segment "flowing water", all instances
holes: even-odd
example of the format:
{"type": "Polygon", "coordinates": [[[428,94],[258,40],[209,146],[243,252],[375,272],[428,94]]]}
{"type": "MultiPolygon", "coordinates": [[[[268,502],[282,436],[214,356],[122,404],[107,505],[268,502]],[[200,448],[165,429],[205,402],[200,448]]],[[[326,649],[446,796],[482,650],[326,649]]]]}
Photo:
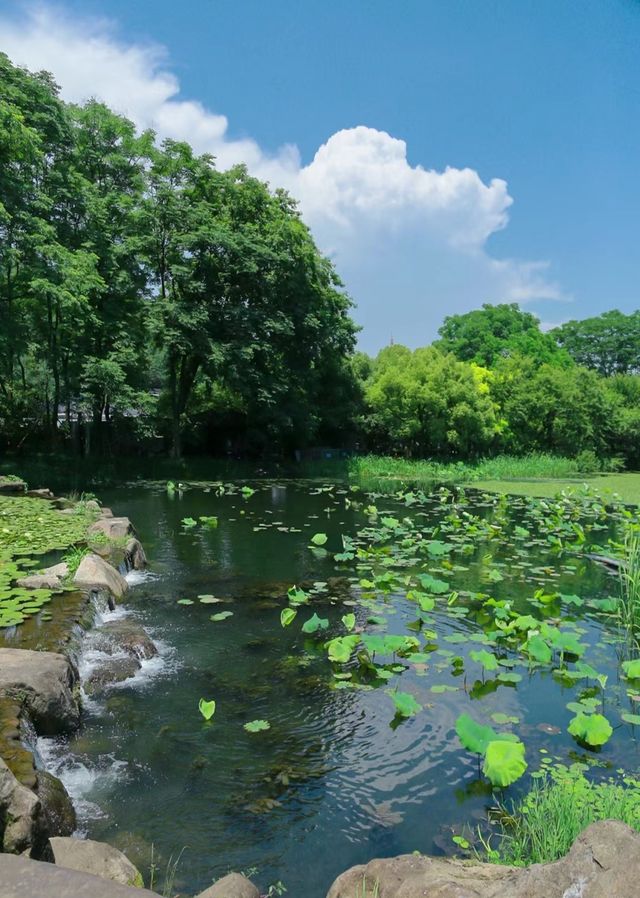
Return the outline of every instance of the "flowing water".
{"type": "MultiPolygon", "coordinates": [[[[571,714],[566,707],[584,684],[566,684],[542,669],[514,683],[500,683],[468,663],[468,675],[452,666],[451,657],[483,647],[479,623],[448,612],[445,600],[431,616],[439,637],[428,663],[406,664],[390,684],[412,694],[424,709],[400,723],[387,690],[339,688],[323,647],[326,636],[304,635],[299,626],[314,611],[330,621],[328,635],[341,632],[340,616],[355,611],[358,629],[404,634],[416,612],[397,590],[375,599],[386,623],[367,623],[371,610],[361,607],[358,569],[332,560],[344,534],[353,536],[371,521],[363,509],[369,500],[342,487],[323,492],[310,482],[259,483],[250,499],[204,487],[170,493],[158,484],[99,491],[101,501],[133,520],[150,561],[149,573],[131,575],[125,606],[114,613],[137,617],[158,643],[160,656],[145,663],[139,674],[87,703],[82,729],[70,739],[39,741],[44,760],[64,781],[78,806],[80,831],[126,850],[148,879],[152,851],[161,874],[180,855],[174,889],[192,895],[230,870],[252,871],[263,891],[281,881],[292,896],[323,898],[335,876],[353,864],[398,853],[452,851],[451,834],[484,819],[493,798],[475,757],[462,749],[453,728],[462,711],[491,724],[490,714],[501,712],[516,720],[515,731],[525,743],[531,771],[538,766],[540,748],[564,760],[595,754],[579,747],[565,731],[571,714]],[[291,627],[281,627],[280,616],[292,584],[310,587],[323,582],[291,627]],[[199,698],[216,699],[217,711],[209,723],[198,713],[199,698]],[[182,525],[183,519],[217,515],[218,528],[182,525]],[[328,553],[309,549],[312,534],[326,533],[328,553]],[[255,719],[268,720],[270,729],[252,734],[243,725],[255,719]],[[226,620],[210,620],[219,611],[233,612],[226,620]],[[218,602],[200,603],[201,595],[213,596],[218,602]]],[[[512,541],[492,540],[485,530],[474,538],[447,575],[453,587],[508,598],[523,609],[538,587],[591,599],[609,596],[618,584],[602,567],[579,556],[555,553],[543,539],[516,550],[512,541]]],[[[590,646],[589,660],[616,680],[617,660],[600,616],[586,612],[577,625],[582,640],[590,646]]],[[[601,763],[630,768],[638,763],[634,729],[624,725],[596,756],[601,763]]],[[[409,508],[392,499],[376,499],[380,511],[410,517],[426,529],[442,520],[447,506],[435,502],[409,508]]],[[[481,501],[466,506],[486,519],[497,512],[481,501]]],[[[92,664],[90,639],[82,663],[85,674],[92,664]]],[[[512,796],[527,787],[526,777],[508,791],[512,796]]]]}

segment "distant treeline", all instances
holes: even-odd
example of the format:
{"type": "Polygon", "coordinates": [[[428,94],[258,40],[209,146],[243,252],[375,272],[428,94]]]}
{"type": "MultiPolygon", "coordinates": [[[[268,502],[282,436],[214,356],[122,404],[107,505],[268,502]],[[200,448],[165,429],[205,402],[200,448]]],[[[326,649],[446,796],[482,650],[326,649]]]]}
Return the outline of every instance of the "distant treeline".
{"type": "Polygon", "coordinates": [[[413,352],[402,346],[386,347],[374,360],[354,350],[357,329],[350,317],[351,303],[330,261],[320,254],[291,197],[250,177],[241,165],[221,173],[210,156],[196,156],[187,143],[157,140],[152,132],[137,133],[132,123],[94,100],[80,107],[62,102],[51,76],[18,68],[0,53],[0,450],[71,450],[88,454],[159,451],[264,457],[292,454],[293,449],[321,445],[448,460],[540,450],[571,456],[621,457],[631,466],[640,464],[640,312],[625,316],[615,311],[543,333],[536,318],[513,305],[490,306],[445,320],[435,344],[413,352]]]}

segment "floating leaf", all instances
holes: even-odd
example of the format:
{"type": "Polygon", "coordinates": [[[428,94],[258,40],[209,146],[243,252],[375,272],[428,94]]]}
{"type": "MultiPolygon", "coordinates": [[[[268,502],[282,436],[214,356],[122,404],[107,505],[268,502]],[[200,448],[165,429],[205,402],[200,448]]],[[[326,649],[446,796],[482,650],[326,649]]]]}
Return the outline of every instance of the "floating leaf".
{"type": "Polygon", "coordinates": [[[627,712],[623,712],[621,715],[622,720],[633,725],[640,725],[640,715],[627,712]]]}
{"type": "Polygon", "coordinates": [[[607,718],[600,714],[596,713],[589,715],[582,713],[578,713],[571,721],[568,728],[569,733],[582,742],[593,747],[604,745],[608,741],[612,734],[613,730],[607,718]]]}
{"type": "Polygon", "coordinates": [[[210,620],[216,622],[221,621],[233,616],[233,612],[229,611],[224,611],[216,613],[210,616],[210,620]]]}
{"type": "Polygon", "coordinates": [[[204,719],[208,721],[212,718],[215,712],[216,708],[216,701],[214,700],[208,701],[203,698],[201,698],[199,702],[199,710],[204,719]]]}
{"type": "Polygon", "coordinates": [[[627,678],[632,679],[640,679],[640,659],[635,659],[635,660],[623,662],[622,667],[623,671],[627,678]]]}
{"type": "Polygon", "coordinates": [[[194,518],[188,517],[184,517],[181,522],[184,527],[189,529],[197,526],[197,522],[194,518]]]}
{"type": "Polygon", "coordinates": [[[471,658],[471,659],[481,664],[484,670],[493,671],[498,669],[498,662],[495,656],[491,653],[484,650],[473,650],[469,653],[471,658]]]}
{"type": "Polygon", "coordinates": [[[356,622],[356,618],[354,613],[348,613],[343,615],[341,619],[344,626],[346,630],[350,632],[354,627],[356,622]]]}
{"type": "Polygon", "coordinates": [[[177,604],[184,605],[193,605],[194,601],[190,599],[184,598],[177,600],[177,604]]]}
{"type": "Polygon", "coordinates": [[[502,740],[489,742],[486,748],[483,769],[484,774],[494,786],[505,787],[519,779],[527,769],[527,764],[525,760],[525,747],[522,742],[502,741],[502,740]]]}
{"type": "Polygon", "coordinates": [[[327,534],[323,533],[317,533],[312,536],[310,541],[314,546],[318,547],[322,547],[327,543],[328,539],[327,534]]]}
{"type": "Polygon", "coordinates": [[[361,639],[358,635],[337,637],[331,640],[326,644],[329,660],[338,663],[344,663],[348,662],[354,649],[361,639]]]}
{"type": "Polygon", "coordinates": [[[289,626],[295,618],[297,614],[297,610],[290,608],[286,608],[282,610],[280,617],[281,626],[284,627],[289,626]]]}
{"type": "Polygon", "coordinates": [[[403,692],[391,692],[389,693],[393,700],[396,708],[396,715],[407,718],[415,715],[423,708],[411,694],[403,692]]]}
{"type": "Polygon", "coordinates": [[[302,631],[308,634],[312,634],[321,629],[327,629],[329,625],[329,620],[321,618],[315,613],[302,625],[302,631]]]}
{"type": "Polygon", "coordinates": [[[266,720],[257,719],[249,722],[244,725],[244,728],[247,732],[254,733],[270,729],[270,723],[266,720]]]}

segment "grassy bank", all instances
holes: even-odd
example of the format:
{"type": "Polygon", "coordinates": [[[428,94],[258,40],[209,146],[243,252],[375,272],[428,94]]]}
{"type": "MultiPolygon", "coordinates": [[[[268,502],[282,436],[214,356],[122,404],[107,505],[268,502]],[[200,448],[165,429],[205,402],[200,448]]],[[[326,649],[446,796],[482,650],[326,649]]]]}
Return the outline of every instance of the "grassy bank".
{"type": "Polygon", "coordinates": [[[604,499],[617,494],[626,505],[640,505],[640,473],[589,475],[544,480],[526,479],[511,480],[489,479],[471,482],[473,487],[492,492],[539,497],[552,497],[564,489],[579,487],[584,484],[599,492],[604,499]]]}

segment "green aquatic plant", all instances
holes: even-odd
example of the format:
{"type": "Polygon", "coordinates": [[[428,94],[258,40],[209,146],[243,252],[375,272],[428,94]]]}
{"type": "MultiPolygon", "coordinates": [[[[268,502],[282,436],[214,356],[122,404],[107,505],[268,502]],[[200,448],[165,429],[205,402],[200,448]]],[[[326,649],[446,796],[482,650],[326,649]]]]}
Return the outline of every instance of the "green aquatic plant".
{"type": "Polygon", "coordinates": [[[516,741],[493,740],[489,742],[485,750],[484,756],[483,773],[494,786],[507,787],[520,778],[528,768],[525,759],[525,747],[522,742],[516,741]]]}
{"type": "Polygon", "coordinates": [[[456,721],[456,732],[462,744],[467,750],[484,757],[483,773],[494,786],[505,787],[511,784],[521,777],[527,768],[524,744],[512,733],[498,733],[489,726],[478,723],[467,714],[461,714],[456,721]]]}
{"type": "Polygon", "coordinates": [[[240,491],[243,498],[249,498],[254,495],[255,489],[247,485],[243,485],[240,491]]]}
{"type": "Polygon", "coordinates": [[[209,516],[200,516],[199,521],[205,526],[211,529],[216,529],[218,526],[218,517],[213,515],[209,516]]]}
{"type": "Polygon", "coordinates": [[[356,617],[354,613],[348,613],[343,615],[341,619],[343,625],[348,632],[352,631],[354,629],[356,622],[356,617]]]}
{"type": "Polygon", "coordinates": [[[232,611],[225,611],[219,612],[210,616],[210,620],[214,622],[219,622],[227,619],[234,615],[232,611]]]}
{"type": "Polygon", "coordinates": [[[310,542],[316,547],[323,547],[327,543],[328,539],[327,534],[323,533],[316,533],[311,537],[310,542]]]}
{"type": "Polygon", "coordinates": [[[553,862],[566,855],[576,838],[589,824],[600,820],[617,819],[640,832],[640,781],[626,776],[622,776],[595,783],[585,776],[586,768],[578,763],[570,767],[559,765],[551,766],[544,772],[535,774],[530,790],[524,797],[514,802],[498,815],[499,835],[499,849],[493,849],[484,841],[487,858],[492,862],[516,866],[553,862]]]}
{"type": "Polygon", "coordinates": [[[620,584],[616,612],[620,627],[624,630],[628,642],[635,648],[640,648],[640,534],[631,530],[626,536],[624,544],[624,562],[620,568],[620,584]]]}
{"type": "Polygon", "coordinates": [[[244,728],[247,732],[251,733],[255,733],[266,730],[270,729],[270,724],[267,720],[257,719],[244,724],[244,728]]]}
{"type": "Polygon", "coordinates": [[[84,557],[89,554],[90,549],[86,546],[77,546],[69,549],[62,557],[62,561],[67,565],[69,573],[68,577],[72,579],[84,557]]]}
{"type": "Polygon", "coordinates": [[[289,626],[293,621],[298,613],[296,609],[292,608],[286,608],[281,611],[280,618],[281,626],[284,627],[289,626]]]}
{"type": "Polygon", "coordinates": [[[604,746],[614,732],[607,718],[602,715],[597,713],[587,714],[580,712],[571,720],[568,728],[568,732],[582,743],[592,747],[604,746]]]}
{"type": "Polygon", "coordinates": [[[186,517],[181,520],[182,526],[187,529],[193,528],[197,526],[197,520],[191,517],[186,517]]]}
{"type": "Polygon", "coordinates": [[[388,692],[394,703],[396,716],[407,718],[415,715],[422,710],[422,706],[410,693],[395,691],[388,692]]]}
{"type": "Polygon", "coordinates": [[[329,624],[329,619],[321,618],[315,613],[302,625],[302,631],[307,634],[311,634],[315,633],[319,630],[324,630],[328,628],[329,624]]]}
{"type": "Polygon", "coordinates": [[[205,720],[208,721],[212,718],[215,713],[216,707],[216,700],[206,700],[203,698],[201,698],[198,705],[200,713],[205,720]]]}

